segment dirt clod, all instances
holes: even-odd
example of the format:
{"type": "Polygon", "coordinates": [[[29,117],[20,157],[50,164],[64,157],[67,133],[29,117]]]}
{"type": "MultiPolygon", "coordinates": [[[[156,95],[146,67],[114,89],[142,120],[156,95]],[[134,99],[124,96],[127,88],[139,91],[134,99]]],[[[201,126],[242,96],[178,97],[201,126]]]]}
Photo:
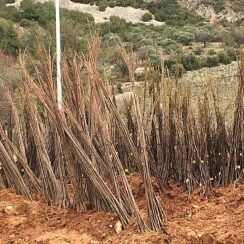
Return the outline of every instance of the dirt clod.
{"type": "Polygon", "coordinates": [[[9,205],[10,206],[4,206],[3,208],[3,212],[7,214],[12,214],[14,210],[14,208],[13,207],[9,205]]]}
{"type": "Polygon", "coordinates": [[[119,221],[117,221],[114,227],[116,233],[119,234],[122,230],[122,223],[119,221]]]}

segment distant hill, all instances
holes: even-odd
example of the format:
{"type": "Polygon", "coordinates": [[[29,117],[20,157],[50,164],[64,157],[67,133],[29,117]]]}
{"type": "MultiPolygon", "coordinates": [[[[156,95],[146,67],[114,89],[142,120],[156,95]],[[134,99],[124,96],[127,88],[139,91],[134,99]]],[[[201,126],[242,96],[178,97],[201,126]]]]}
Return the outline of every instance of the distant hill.
{"type": "Polygon", "coordinates": [[[242,0],[234,0],[230,1],[224,0],[178,0],[178,3],[182,6],[190,10],[195,10],[193,11],[206,19],[206,20],[210,20],[211,22],[225,20],[229,22],[234,22],[239,21],[244,18],[244,1],[242,0]]]}
{"type": "MultiPolygon", "coordinates": [[[[244,18],[244,0],[231,0],[233,1],[225,0],[122,0],[124,1],[118,0],[73,0],[74,2],[94,4],[94,3],[99,6],[100,10],[105,10],[107,6],[111,7],[120,6],[131,6],[137,8],[147,8],[153,12],[161,6],[169,10],[168,6],[178,5],[178,4],[182,7],[194,12],[207,20],[212,22],[216,21],[225,20],[229,22],[235,22],[240,20],[244,18]]],[[[182,11],[179,6],[177,6],[180,13],[182,11]]],[[[161,19],[157,19],[158,15],[156,17],[157,21],[161,19]]]]}
{"type": "MultiPolygon", "coordinates": [[[[229,22],[233,23],[243,21],[244,17],[244,0],[172,0],[70,0],[61,0],[61,5],[68,9],[82,11],[90,13],[95,12],[94,6],[88,6],[91,5],[97,5],[99,12],[108,12],[106,8],[110,8],[110,14],[100,14],[102,18],[110,17],[110,15],[113,14],[120,17],[121,13],[120,9],[116,9],[115,14],[111,9],[116,7],[132,7],[139,10],[134,13],[137,16],[141,14],[146,10],[153,15],[146,20],[149,21],[152,19],[153,24],[154,19],[159,22],[172,21],[170,19],[182,21],[184,18],[187,22],[192,21],[201,21],[196,16],[202,17],[203,19],[212,23],[220,22],[229,22]],[[87,6],[73,6],[72,2],[84,4],[90,4],[87,6]]],[[[2,0],[9,4],[16,6],[19,6],[22,0],[2,0]]],[[[38,2],[46,2],[49,0],[38,0],[38,2]]],[[[128,17],[129,21],[133,22],[133,18],[128,17]]],[[[126,14],[124,14],[124,18],[126,19],[126,14]]],[[[130,14],[129,10],[127,14],[130,14]]],[[[95,19],[96,22],[97,13],[95,19]]]]}
{"type": "MultiPolygon", "coordinates": [[[[116,49],[116,40],[120,40],[128,50],[132,49],[135,55],[135,67],[143,67],[144,61],[148,58],[157,73],[160,69],[161,62],[158,53],[163,52],[166,66],[172,76],[177,71],[181,75],[187,71],[197,70],[206,67],[214,67],[222,64],[226,65],[236,60],[236,54],[244,43],[244,26],[242,22],[243,8],[242,1],[229,2],[222,0],[211,1],[203,0],[157,0],[151,1],[135,0],[61,0],[61,32],[63,52],[69,57],[76,53],[80,54],[87,51],[87,39],[92,31],[99,30],[102,41],[102,50],[109,55],[101,57],[101,68],[111,71],[113,77],[123,82],[128,79],[127,71],[116,49]]],[[[50,45],[55,52],[55,14],[54,1],[40,0],[0,0],[0,50],[8,55],[18,56],[19,49],[27,51],[35,56],[36,38],[46,46],[50,45]]],[[[143,76],[139,73],[136,78],[138,81],[143,80],[143,76]]]]}

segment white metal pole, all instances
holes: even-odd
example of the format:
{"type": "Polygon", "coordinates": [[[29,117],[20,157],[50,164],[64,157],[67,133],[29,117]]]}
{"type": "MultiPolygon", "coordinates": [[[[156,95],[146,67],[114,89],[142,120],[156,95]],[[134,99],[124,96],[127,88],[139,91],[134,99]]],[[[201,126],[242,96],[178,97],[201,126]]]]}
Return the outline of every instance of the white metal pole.
{"type": "Polygon", "coordinates": [[[63,109],[62,108],[62,87],[61,78],[62,80],[61,73],[61,46],[60,29],[60,0],[55,0],[56,12],[56,42],[57,68],[57,101],[59,110],[63,109]]]}

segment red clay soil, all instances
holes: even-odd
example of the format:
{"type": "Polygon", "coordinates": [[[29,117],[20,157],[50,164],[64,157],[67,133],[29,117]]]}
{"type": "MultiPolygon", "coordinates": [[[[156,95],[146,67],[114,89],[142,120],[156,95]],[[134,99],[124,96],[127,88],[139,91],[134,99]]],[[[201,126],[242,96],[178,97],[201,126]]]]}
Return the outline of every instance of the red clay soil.
{"type": "MultiPolygon", "coordinates": [[[[163,191],[160,191],[154,182],[154,188],[163,205],[167,218],[166,230],[168,234],[161,232],[151,232],[140,234],[137,231],[133,222],[124,230],[118,234],[114,231],[114,226],[117,221],[116,215],[109,213],[99,213],[92,211],[87,211],[79,213],[69,210],[61,209],[57,207],[49,207],[41,200],[28,201],[21,196],[16,195],[12,190],[4,190],[0,191],[0,244],[13,243],[29,244],[27,243],[55,244],[72,243],[72,244],[125,243],[132,244],[155,243],[172,243],[176,244],[185,243],[221,244],[244,243],[244,184],[240,185],[215,188],[211,191],[210,197],[206,198],[202,197],[200,190],[196,190],[189,201],[187,194],[183,192],[175,183],[171,183],[169,187],[163,191]]],[[[144,190],[139,177],[135,174],[130,180],[134,190],[134,194],[141,211],[146,211],[145,206],[144,190]]]]}

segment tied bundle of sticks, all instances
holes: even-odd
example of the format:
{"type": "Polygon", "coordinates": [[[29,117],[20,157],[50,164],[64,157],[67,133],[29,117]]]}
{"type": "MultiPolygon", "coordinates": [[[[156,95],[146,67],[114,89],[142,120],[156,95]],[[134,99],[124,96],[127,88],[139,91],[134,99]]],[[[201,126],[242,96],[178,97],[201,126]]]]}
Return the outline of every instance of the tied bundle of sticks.
{"type": "Polygon", "coordinates": [[[158,80],[151,77],[151,67],[145,67],[145,76],[143,98],[138,97],[135,87],[134,68],[131,56],[120,47],[121,55],[128,68],[129,77],[132,84],[132,95],[130,101],[125,103],[126,112],[125,116],[120,114],[110,85],[103,81],[96,67],[100,42],[99,36],[95,36],[89,47],[88,55],[81,58],[76,56],[71,60],[67,60],[63,57],[62,69],[64,94],[64,105],[62,111],[58,110],[55,95],[54,65],[50,50],[46,51],[41,45],[36,49],[39,59],[38,66],[33,59],[21,58],[20,62],[24,82],[23,87],[24,97],[21,106],[16,107],[10,92],[6,89],[6,98],[14,121],[13,136],[9,137],[0,125],[0,187],[14,187],[18,193],[30,198],[34,192],[42,192],[44,198],[50,205],[54,204],[79,210],[92,209],[99,211],[112,211],[117,214],[123,226],[127,226],[130,220],[134,219],[140,231],[159,230],[164,226],[165,216],[161,205],[154,191],[150,176],[156,177],[159,186],[163,187],[172,178],[187,190],[190,196],[194,188],[200,185],[207,195],[213,185],[224,185],[243,181],[243,122],[244,53],[240,55],[239,69],[240,73],[238,90],[236,98],[233,124],[227,126],[218,104],[218,98],[213,86],[208,86],[199,100],[198,117],[194,115],[191,104],[191,94],[189,89],[183,89],[178,83],[178,78],[171,80],[165,71],[163,60],[161,67],[162,73],[158,80]],[[128,181],[127,172],[139,172],[145,188],[146,203],[148,215],[146,219],[136,203],[131,186],[128,181]],[[214,113],[209,112],[210,103],[214,103],[214,113]],[[31,67],[32,75],[28,71],[27,67],[31,67]]]}
{"type": "MultiPolygon", "coordinates": [[[[25,95],[24,101],[23,118],[17,115],[17,110],[8,91],[7,95],[8,101],[15,119],[14,130],[18,140],[12,142],[16,147],[16,151],[8,154],[13,154],[17,152],[27,161],[28,170],[22,175],[22,166],[12,160],[13,165],[23,185],[13,181],[16,177],[11,178],[5,168],[2,173],[3,177],[7,178],[17,190],[21,189],[20,193],[31,197],[31,191],[42,191],[44,197],[48,204],[56,204],[66,207],[72,207],[78,210],[89,209],[108,211],[114,211],[118,216],[123,226],[127,226],[131,218],[135,220],[140,231],[157,230],[163,228],[164,216],[162,208],[153,190],[150,178],[150,172],[145,150],[145,146],[143,152],[132,142],[127,128],[116,108],[109,88],[100,78],[96,68],[97,51],[101,40],[97,36],[90,47],[88,56],[82,58],[81,63],[76,56],[72,61],[63,62],[64,105],[62,112],[57,109],[53,76],[53,65],[51,55],[40,46],[38,52],[40,62],[38,68],[33,59],[28,60],[28,65],[35,71],[34,79],[26,69],[27,65],[26,59],[21,59],[20,64],[23,72],[24,86],[23,90],[25,95]],[[123,138],[122,142],[125,149],[124,153],[129,155],[133,153],[136,163],[140,169],[145,186],[148,205],[148,219],[143,218],[137,205],[124,169],[124,159],[120,157],[117,149],[118,137],[123,138]],[[82,80],[80,68],[81,64],[86,70],[88,79],[82,80]],[[72,185],[72,191],[67,190],[72,185]],[[27,193],[23,192],[22,187],[27,193]]],[[[145,141],[143,137],[141,142],[145,145],[145,141]]]]}

